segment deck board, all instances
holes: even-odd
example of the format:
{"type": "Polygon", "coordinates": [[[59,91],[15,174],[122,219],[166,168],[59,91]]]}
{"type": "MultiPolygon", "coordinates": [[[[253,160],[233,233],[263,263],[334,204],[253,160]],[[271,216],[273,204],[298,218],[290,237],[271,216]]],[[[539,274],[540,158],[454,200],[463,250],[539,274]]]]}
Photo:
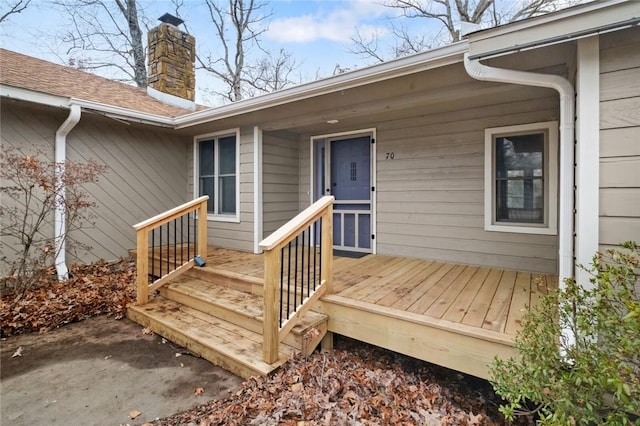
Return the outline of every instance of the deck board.
{"type": "Polygon", "coordinates": [[[482,325],[482,328],[496,331],[503,332],[510,308],[517,272],[507,270],[509,271],[504,271],[500,280],[494,297],[490,303],[488,310],[482,325]]]}
{"type": "Polygon", "coordinates": [[[477,295],[490,272],[490,268],[478,268],[471,279],[465,284],[465,286],[448,308],[442,318],[447,320],[460,323],[468,312],[471,305],[477,295]]]}
{"type": "Polygon", "coordinates": [[[425,315],[440,319],[449,308],[451,304],[455,301],[462,290],[471,279],[478,269],[478,267],[466,266],[462,272],[445,290],[424,313],[425,315]]]}
{"type": "Polygon", "coordinates": [[[400,299],[394,303],[391,307],[405,311],[411,306],[421,297],[456,265],[449,263],[442,263],[436,262],[437,268],[434,272],[427,276],[422,280],[412,289],[400,299]]]}

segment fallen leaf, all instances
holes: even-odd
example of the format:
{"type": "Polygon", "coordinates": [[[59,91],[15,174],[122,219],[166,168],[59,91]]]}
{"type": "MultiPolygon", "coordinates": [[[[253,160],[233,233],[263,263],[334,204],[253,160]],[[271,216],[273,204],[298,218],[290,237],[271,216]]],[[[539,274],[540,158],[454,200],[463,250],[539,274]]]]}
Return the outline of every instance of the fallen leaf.
{"type": "Polygon", "coordinates": [[[291,386],[291,391],[295,394],[296,394],[300,393],[303,389],[303,384],[301,383],[296,383],[291,386]]]}
{"type": "Polygon", "coordinates": [[[200,387],[199,387],[195,389],[194,394],[195,395],[197,396],[203,394],[204,392],[204,388],[200,387]]]}
{"type": "Polygon", "coordinates": [[[129,418],[133,420],[134,419],[141,415],[141,412],[137,410],[134,410],[129,412],[129,418]]]}
{"type": "Polygon", "coordinates": [[[19,347],[18,347],[16,351],[13,353],[12,358],[19,357],[23,356],[22,355],[22,352],[23,350],[21,346],[19,347]]]}
{"type": "Polygon", "coordinates": [[[481,414],[474,415],[472,411],[469,414],[468,426],[476,426],[480,425],[483,418],[483,415],[481,414]]]}

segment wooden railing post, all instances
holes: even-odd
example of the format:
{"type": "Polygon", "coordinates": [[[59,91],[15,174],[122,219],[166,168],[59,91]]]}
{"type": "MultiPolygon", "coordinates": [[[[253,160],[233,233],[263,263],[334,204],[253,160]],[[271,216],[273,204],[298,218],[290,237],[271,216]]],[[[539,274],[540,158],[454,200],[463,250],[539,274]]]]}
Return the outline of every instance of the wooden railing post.
{"type": "Polygon", "coordinates": [[[136,264],[137,272],[137,276],[136,280],[137,284],[137,302],[140,306],[146,304],[148,300],[148,265],[149,259],[148,236],[148,232],[147,228],[143,228],[137,231],[137,259],[136,264]]]}
{"type": "Polygon", "coordinates": [[[270,364],[276,362],[279,357],[279,316],[278,299],[279,279],[279,267],[281,260],[281,250],[277,248],[264,252],[264,264],[265,268],[263,296],[264,301],[263,320],[263,336],[264,340],[263,349],[263,361],[270,364]]]}
{"type": "Polygon", "coordinates": [[[205,263],[207,260],[207,249],[208,245],[207,240],[207,200],[205,200],[200,203],[198,211],[198,233],[196,245],[196,254],[200,256],[205,263]]]}
{"type": "Polygon", "coordinates": [[[321,278],[325,280],[326,286],[326,294],[333,294],[333,267],[332,269],[333,261],[333,205],[331,204],[326,208],[325,212],[322,216],[322,233],[321,237],[322,245],[322,251],[321,256],[322,260],[321,271],[321,278]]]}

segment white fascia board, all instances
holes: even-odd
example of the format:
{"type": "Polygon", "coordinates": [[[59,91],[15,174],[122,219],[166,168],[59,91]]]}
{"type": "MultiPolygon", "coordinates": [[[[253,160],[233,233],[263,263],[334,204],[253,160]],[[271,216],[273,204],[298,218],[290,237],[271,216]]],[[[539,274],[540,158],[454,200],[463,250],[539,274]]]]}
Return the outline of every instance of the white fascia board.
{"type": "Polygon", "coordinates": [[[473,33],[469,35],[469,55],[471,59],[486,58],[521,50],[525,50],[540,45],[557,43],[581,37],[582,33],[598,32],[611,26],[640,18],[640,2],[625,0],[602,0],[588,3],[545,15],[528,19],[473,33]]]}
{"type": "Polygon", "coordinates": [[[102,113],[107,117],[129,121],[132,121],[159,126],[168,127],[174,127],[175,119],[170,117],[138,111],[126,108],[85,100],[75,98],[71,98],[71,103],[78,105],[84,109],[96,111],[102,113]]]}
{"type": "Polygon", "coordinates": [[[48,94],[27,89],[0,84],[0,96],[5,98],[18,100],[61,108],[70,108],[70,98],[48,94]]]}
{"type": "Polygon", "coordinates": [[[468,44],[466,40],[439,48],[397,59],[323,79],[303,84],[253,98],[239,101],[224,106],[208,109],[175,118],[176,128],[178,129],[265,109],[284,104],[352,88],[410,74],[457,63],[463,62],[463,55],[468,49],[468,44]]]}

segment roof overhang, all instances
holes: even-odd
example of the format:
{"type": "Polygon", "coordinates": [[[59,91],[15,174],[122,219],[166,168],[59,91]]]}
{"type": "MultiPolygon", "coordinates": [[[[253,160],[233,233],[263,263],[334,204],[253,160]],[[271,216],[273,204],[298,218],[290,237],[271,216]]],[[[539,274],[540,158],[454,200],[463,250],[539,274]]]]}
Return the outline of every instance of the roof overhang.
{"type": "Polygon", "coordinates": [[[470,59],[485,59],[534,48],[563,42],[640,24],[640,2],[625,0],[596,1],[562,10],[558,12],[508,24],[503,26],[476,32],[469,35],[469,53],[470,59]]]}
{"type": "Polygon", "coordinates": [[[70,109],[72,105],[77,105],[81,107],[83,111],[87,111],[97,113],[114,119],[166,127],[174,127],[175,119],[170,117],[147,113],[134,110],[86,100],[54,95],[23,88],[0,84],[0,97],[28,102],[58,108],[70,109]]]}
{"type": "Polygon", "coordinates": [[[262,110],[289,103],[366,85],[389,79],[462,62],[464,53],[468,50],[467,40],[417,54],[393,60],[320,80],[314,81],[253,98],[243,100],[226,105],[181,116],[175,119],[176,128],[186,128],[204,123],[262,110]]]}

